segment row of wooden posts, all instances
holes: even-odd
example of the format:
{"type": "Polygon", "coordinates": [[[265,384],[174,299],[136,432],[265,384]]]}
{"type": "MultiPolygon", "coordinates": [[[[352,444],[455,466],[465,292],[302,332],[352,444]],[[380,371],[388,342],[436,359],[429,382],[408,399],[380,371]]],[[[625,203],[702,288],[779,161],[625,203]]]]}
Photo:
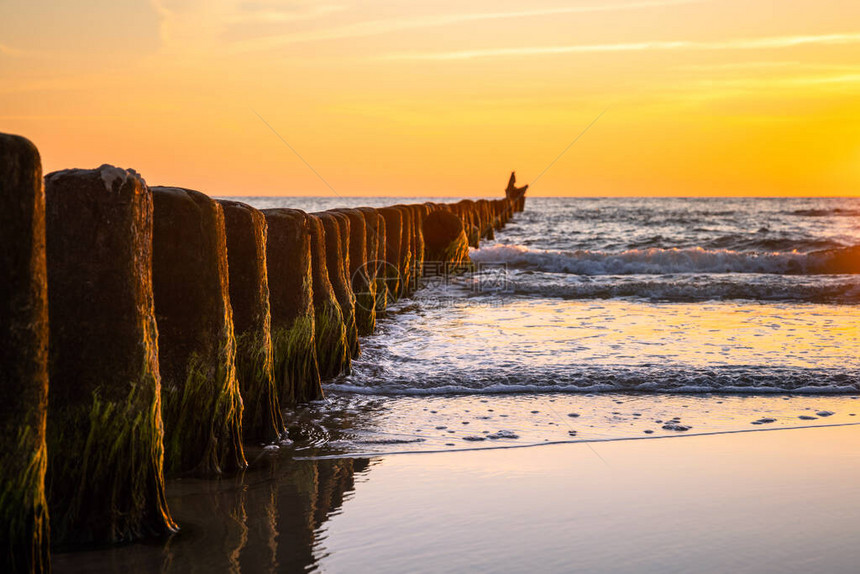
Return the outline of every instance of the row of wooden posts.
{"type": "Polygon", "coordinates": [[[337,209],[313,214],[290,208],[258,210],[237,201],[215,200],[197,191],[170,187],[149,187],[138,173],[110,166],[54,172],[43,178],[38,150],[23,137],[0,134],[0,334],[2,457],[0,463],[0,517],[3,527],[0,572],[28,572],[48,569],[50,548],[123,542],[177,530],[166,503],[164,476],[211,475],[245,468],[243,441],[275,442],[284,431],[281,408],[322,397],[321,382],[349,371],[351,359],[359,353],[359,336],[370,334],[389,303],[413,292],[425,261],[456,262],[468,260],[468,244],[476,246],[523,208],[524,190],[510,187],[506,199],[399,205],[382,208],[337,209]]]}

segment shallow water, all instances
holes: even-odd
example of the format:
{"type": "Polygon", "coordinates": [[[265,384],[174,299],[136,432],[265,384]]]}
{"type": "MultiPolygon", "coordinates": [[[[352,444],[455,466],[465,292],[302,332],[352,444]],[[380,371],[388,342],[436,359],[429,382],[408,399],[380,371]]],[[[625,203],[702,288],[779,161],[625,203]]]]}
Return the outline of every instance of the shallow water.
{"type": "MultiPolygon", "coordinates": [[[[364,339],[352,373],[325,384],[329,400],[296,415],[297,436],[318,454],[442,450],[642,436],[684,432],[720,432],[852,421],[860,388],[860,274],[822,274],[815,268],[835,251],[860,247],[860,199],[529,198],[526,209],[491,240],[470,252],[476,267],[425,279],[413,298],[393,305],[373,336],[364,339]],[[676,416],[687,430],[664,429],[676,416]],[[813,414],[832,410],[828,418],[813,414]]],[[[330,207],[335,199],[295,198],[288,204],[309,210],[330,207]]],[[[349,198],[348,202],[383,205],[394,200],[349,198]]],[[[289,200],[250,199],[262,207],[289,200]]]]}

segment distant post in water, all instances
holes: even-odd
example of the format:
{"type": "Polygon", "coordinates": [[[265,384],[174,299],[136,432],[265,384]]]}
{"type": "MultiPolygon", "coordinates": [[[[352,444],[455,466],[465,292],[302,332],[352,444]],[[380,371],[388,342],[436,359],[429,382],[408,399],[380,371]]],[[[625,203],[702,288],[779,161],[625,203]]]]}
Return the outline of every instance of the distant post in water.
{"type": "Polygon", "coordinates": [[[161,390],[152,285],[152,197],[143,180],[135,172],[104,165],[97,169],[59,171],[46,176],[47,250],[50,335],[50,403],[47,425],[49,499],[53,542],[60,546],[127,542],[149,535],[160,535],[176,530],[165,503],[163,473],[161,390]]]}
{"type": "Polygon", "coordinates": [[[200,192],[178,188],[154,187],[154,236],[153,277],[163,390],[165,437],[165,466],[169,474],[186,474],[209,475],[246,468],[242,442],[242,405],[235,365],[236,347],[229,293],[228,267],[224,215],[219,204],[200,192]]]}
{"type": "Polygon", "coordinates": [[[50,572],[48,508],[44,484],[47,461],[45,434],[48,393],[48,343],[47,284],[45,246],[45,201],[40,158],[37,148],[28,140],[19,136],[0,134],[0,279],[0,445],[0,571],[12,574],[50,572]]]}
{"type": "Polygon", "coordinates": [[[513,210],[519,212],[523,211],[525,200],[525,194],[529,186],[527,185],[520,187],[516,187],[516,177],[515,172],[512,172],[506,189],[506,198],[513,202],[513,210]]]}

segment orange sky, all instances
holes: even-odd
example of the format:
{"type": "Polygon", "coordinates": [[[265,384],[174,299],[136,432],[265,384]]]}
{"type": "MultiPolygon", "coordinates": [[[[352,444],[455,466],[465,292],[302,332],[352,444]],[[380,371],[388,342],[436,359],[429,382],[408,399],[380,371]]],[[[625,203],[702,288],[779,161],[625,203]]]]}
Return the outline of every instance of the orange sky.
{"type": "Polygon", "coordinates": [[[860,2],[843,0],[601,0],[512,2],[504,0],[439,0],[432,2],[377,0],[185,0],[54,2],[39,0],[3,0],[0,10],[0,131],[23,134],[40,146],[46,171],[108,163],[138,169],[150,184],[182,185],[216,195],[499,195],[512,168],[523,182],[533,181],[603,109],[609,109],[531,188],[534,195],[860,195],[860,2]],[[264,120],[336,190],[329,189],[262,120],[264,120]]]}

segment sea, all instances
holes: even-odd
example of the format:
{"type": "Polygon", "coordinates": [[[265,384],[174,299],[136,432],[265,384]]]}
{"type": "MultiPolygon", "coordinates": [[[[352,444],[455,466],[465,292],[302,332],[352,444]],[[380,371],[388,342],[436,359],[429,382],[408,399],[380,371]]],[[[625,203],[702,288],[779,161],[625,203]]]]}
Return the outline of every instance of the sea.
{"type": "MultiPolygon", "coordinates": [[[[531,446],[569,442],[655,438],[860,423],[860,274],[828,267],[834,255],[860,254],[860,198],[527,198],[525,210],[469,254],[473,264],[425,278],[414,296],[392,304],[373,335],[363,338],[351,372],[325,383],[326,400],[287,413],[291,428],[289,445],[297,456],[328,457],[531,446]]],[[[455,201],[459,198],[326,198],[243,198],[258,208],[283,206],[315,211],[341,206],[381,206],[408,201],[455,201]]]]}

